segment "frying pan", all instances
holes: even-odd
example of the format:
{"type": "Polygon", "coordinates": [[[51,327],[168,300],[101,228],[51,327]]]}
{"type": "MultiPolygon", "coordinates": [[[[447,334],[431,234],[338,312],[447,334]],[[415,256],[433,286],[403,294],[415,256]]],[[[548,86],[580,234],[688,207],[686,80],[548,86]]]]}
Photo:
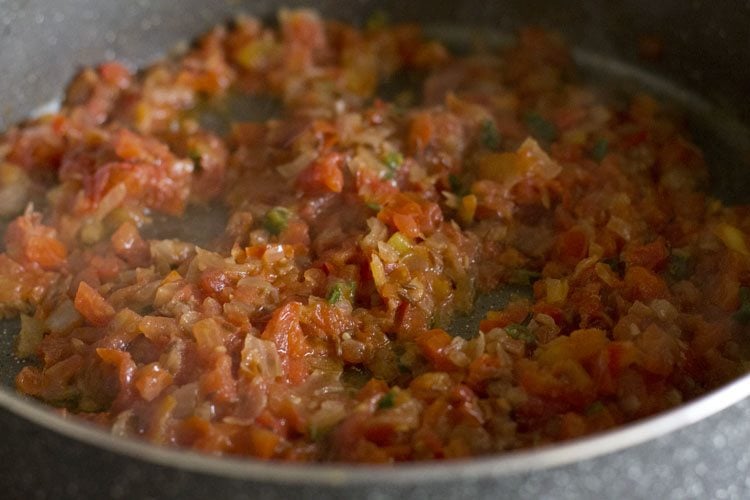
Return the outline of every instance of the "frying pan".
{"type": "MultiPolygon", "coordinates": [[[[215,458],[120,439],[56,415],[45,407],[16,395],[11,382],[19,365],[12,355],[15,324],[8,322],[0,335],[0,490],[5,498],[393,498],[749,498],[750,490],[750,377],[744,377],[678,409],[604,434],[550,447],[473,460],[391,466],[295,465],[215,458]]],[[[683,108],[697,140],[713,168],[712,193],[727,202],[750,202],[745,187],[750,179],[750,134],[743,123],[750,123],[750,2],[743,0],[721,2],[668,0],[653,2],[630,0],[617,2],[515,1],[412,2],[358,0],[345,3],[325,0],[311,4],[326,16],[359,23],[375,9],[385,9],[393,20],[420,21],[433,34],[453,43],[480,35],[491,38],[531,22],[561,31],[576,49],[575,56],[584,73],[622,91],[643,87],[683,108]],[[665,49],[658,63],[638,59],[637,40],[642,35],[659,37],[665,49]]],[[[301,6],[302,2],[166,0],[0,0],[0,129],[55,101],[78,67],[117,57],[137,66],[152,60],[180,41],[187,40],[242,11],[270,19],[280,6],[301,6]]]]}

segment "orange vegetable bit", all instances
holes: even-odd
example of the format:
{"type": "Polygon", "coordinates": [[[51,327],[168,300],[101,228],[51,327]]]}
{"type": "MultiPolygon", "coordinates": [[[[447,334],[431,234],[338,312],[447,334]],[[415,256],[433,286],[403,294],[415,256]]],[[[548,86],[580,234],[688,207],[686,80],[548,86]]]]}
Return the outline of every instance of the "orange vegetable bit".
{"type": "Polygon", "coordinates": [[[303,359],[309,352],[310,348],[300,325],[300,317],[302,305],[298,302],[291,302],[276,310],[263,332],[261,338],[274,342],[278,350],[283,370],[290,383],[296,384],[302,382],[307,375],[308,371],[303,359]]]}
{"type": "Polygon", "coordinates": [[[455,366],[446,355],[444,349],[452,342],[452,338],[446,331],[439,329],[432,329],[418,335],[415,340],[417,344],[420,348],[424,356],[439,370],[450,370],[455,368],[455,366]]]}
{"type": "Polygon", "coordinates": [[[667,298],[670,294],[667,284],[664,280],[653,272],[641,266],[628,267],[624,277],[625,287],[624,294],[626,298],[632,301],[639,300],[646,303],[658,298],[667,298]]]}
{"type": "Polygon", "coordinates": [[[343,162],[343,156],[338,153],[330,153],[321,157],[312,163],[304,170],[299,175],[297,181],[298,186],[303,190],[309,192],[313,192],[322,190],[337,193],[341,193],[344,185],[344,175],[341,167],[343,162]]]}
{"type": "Polygon", "coordinates": [[[42,215],[33,211],[17,218],[9,225],[5,234],[5,241],[7,254],[19,263],[34,263],[47,270],[58,270],[65,264],[68,252],[66,246],[57,237],[57,230],[41,223],[42,215]]]}
{"type": "Polygon", "coordinates": [[[89,323],[95,326],[105,326],[115,316],[115,310],[101,294],[84,281],[81,281],[78,288],[74,301],[75,308],[86,320],[89,323]]]}

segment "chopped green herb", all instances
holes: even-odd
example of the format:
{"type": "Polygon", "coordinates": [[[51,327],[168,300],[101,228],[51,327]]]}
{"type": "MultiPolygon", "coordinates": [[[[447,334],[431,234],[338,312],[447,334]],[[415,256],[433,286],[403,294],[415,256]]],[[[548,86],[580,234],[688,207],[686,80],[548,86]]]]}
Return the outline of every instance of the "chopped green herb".
{"type": "Polygon", "coordinates": [[[372,377],[371,372],[366,367],[359,365],[346,365],[343,369],[341,377],[341,381],[346,388],[352,391],[357,391],[363,387],[372,377]]]}
{"type": "Polygon", "coordinates": [[[385,155],[384,162],[388,168],[393,169],[398,169],[403,162],[403,157],[401,153],[397,152],[392,152],[385,155]]]}
{"type": "Polygon", "coordinates": [[[331,304],[335,304],[343,299],[349,301],[350,303],[354,301],[356,286],[355,282],[347,281],[339,281],[332,286],[327,297],[327,301],[331,304]]]}
{"type": "Polygon", "coordinates": [[[395,404],[395,391],[391,390],[384,394],[378,402],[378,409],[387,409],[392,408],[395,404]]]}
{"type": "Polygon", "coordinates": [[[692,274],[692,265],[690,256],[687,252],[676,250],[671,253],[668,264],[667,271],[669,278],[674,281],[681,281],[686,279],[692,274]]]}
{"type": "Polygon", "coordinates": [[[403,90],[397,94],[393,100],[393,103],[397,110],[402,112],[406,109],[414,105],[415,95],[413,91],[409,90],[403,90]]]}
{"type": "Polygon", "coordinates": [[[741,287],[739,291],[740,305],[737,311],[733,317],[736,321],[744,325],[750,323],[750,287],[741,287]]]}
{"type": "Polygon", "coordinates": [[[599,138],[592,147],[591,154],[596,161],[601,162],[608,152],[609,142],[603,138],[599,138]]]}
{"type": "Polygon", "coordinates": [[[310,425],[308,429],[308,434],[311,440],[318,442],[324,440],[329,434],[332,428],[322,428],[315,425],[310,425]]]}
{"type": "Polygon", "coordinates": [[[274,207],[267,212],[263,221],[263,227],[270,233],[274,235],[280,234],[286,227],[291,214],[289,210],[283,207],[274,207]]]}
{"type": "Polygon", "coordinates": [[[588,406],[585,410],[585,414],[589,416],[594,415],[600,412],[605,409],[605,408],[604,404],[600,401],[597,400],[588,406]]]}
{"type": "Polygon", "coordinates": [[[483,121],[481,127],[480,136],[481,144],[486,148],[495,151],[499,150],[501,145],[501,136],[493,120],[488,119],[483,121]]]}
{"type": "Polygon", "coordinates": [[[366,29],[372,31],[384,28],[389,24],[389,16],[387,12],[381,9],[377,9],[368,18],[365,25],[366,29]]]}
{"type": "Polygon", "coordinates": [[[511,284],[525,286],[530,286],[534,282],[541,278],[541,273],[532,270],[524,269],[516,269],[512,271],[512,272],[509,280],[511,284]]]}
{"type": "Polygon", "coordinates": [[[453,174],[449,174],[448,180],[451,190],[455,194],[460,195],[463,190],[463,186],[461,181],[457,175],[453,174]]]}
{"type": "Polygon", "coordinates": [[[194,165],[195,171],[196,173],[200,172],[203,168],[202,163],[202,156],[200,152],[194,149],[188,152],[188,156],[192,161],[194,165]]]}
{"type": "Polygon", "coordinates": [[[623,269],[623,262],[619,258],[619,256],[616,256],[604,259],[601,262],[609,266],[614,272],[618,274],[618,275],[622,273],[623,269]]]}
{"type": "Polygon", "coordinates": [[[528,326],[533,318],[533,313],[529,312],[521,323],[521,325],[526,326],[528,326]]]}
{"type": "Polygon", "coordinates": [[[524,119],[526,126],[529,128],[530,134],[547,146],[556,139],[558,135],[558,131],[554,124],[547,120],[539,114],[534,112],[530,112],[525,115],[524,119]]]}
{"type": "Polygon", "coordinates": [[[403,163],[403,157],[400,153],[396,152],[391,152],[387,154],[382,158],[382,163],[386,166],[387,170],[384,176],[385,179],[392,179],[395,173],[403,163]]]}
{"type": "MultiPolygon", "coordinates": [[[[507,334],[512,338],[518,340],[523,340],[528,344],[532,344],[536,342],[536,339],[529,329],[527,325],[516,323],[512,323],[514,324],[507,325],[504,329],[507,334]]],[[[527,315],[527,320],[529,317],[527,315]]]]}
{"type": "Polygon", "coordinates": [[[316,441],[320,438],[320,434],[317,426],[311,425],[308,428],[308,434],[310,438],[314,441],[316,441]]]}
{"type": "Polygon", "coordinates": [[[330,304],[334,304],[338,303],[341,299],[342,296],[341,289],[338,285],[334,286],[328,295],[327,300],[330,304]]]}
{"type": "Polygon", "coordinates": [[[369,202],[365,205],[369,208],[377,212],[379,212],[381,209],[382,208],[380,204],[372,202],[369,202]]]}

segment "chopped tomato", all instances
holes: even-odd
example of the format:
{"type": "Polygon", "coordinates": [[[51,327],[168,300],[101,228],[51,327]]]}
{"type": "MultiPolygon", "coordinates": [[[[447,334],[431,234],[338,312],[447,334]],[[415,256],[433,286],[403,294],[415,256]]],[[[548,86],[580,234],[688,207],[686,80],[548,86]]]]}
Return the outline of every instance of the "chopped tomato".
{"type": "Polygon", "coordinates": [[[307,340],[300,325],[301,304],[297,302],[291,302],[276,310],[263,332],[261,338],[274,342],[278,349],[284,373],[289,382],[295,384],[302,382],[307,374],[307,368],[303,360],[310,350],[307,340]]]}
{"type": "Polygon", "coordinates": [[[318,159],[305,169],[298,177],[297,182],[301,189],[313,192],[317,190],[325,190],[337,193],[342,191],[344,184],[344,177],[342,169],[343,157],[338,153],[330,153],[318,159]]]}
{"type": "Polygon", "coordinates": [[[425,357],[438,369],[447,370],[454,368],[454,364],[446,356],[444,350],[451,342],[451,338],[449,334],[443,330],[437,329],[432,329],[424,332],[418,335],[415,340],[425,357]]]}
{"type": "Polygon", "coordinates": [[[665,298],[669,296],[669,290],[665,281],[660,277],[651,271],[641,266],[633,266],[628,268],[624,276],[625,288],[625,296],[630,300],[639,300],[649,302],[654,299],[659,298],[665,298]]]}
{"type": "Polygon", "coordinates": [[[557,259],[564,264],[571,267],[575,265],[588,254],[588,238],[585,232],[581,228],[575,227],[560,234],[557,238],[555,248],[555,252],[557,259]]]}
{"type": "Polygon", "coordinates": [[[87,322],[95,326],[102,326],[107,324],[115,316],[115,310],[107,301],[107,300],[88,284],[84,281],[81,281],[77,290],[74,303],[77,311],[85,318],[87,322]]]}
{"type": "Polygon", "coordinates": [[[421,200],[413,194],[405,194],[399,193],[387,198],[378,214],[378,219],[392,226],[401,233],[411,238],[430,236],[442,221],[442,214],[438,205],[426,200],[421,200]]]}
{"type": "Polygon", "coordinates": [[[45,269],[55,270],[63,266],[67,257],[67,248],[57,237],[56,229],[41,224],[41,213],[30,213],[17,218],[9,225],[5,235],[5,241],[8,255],[22,263],[34,263],[45,269]]]}

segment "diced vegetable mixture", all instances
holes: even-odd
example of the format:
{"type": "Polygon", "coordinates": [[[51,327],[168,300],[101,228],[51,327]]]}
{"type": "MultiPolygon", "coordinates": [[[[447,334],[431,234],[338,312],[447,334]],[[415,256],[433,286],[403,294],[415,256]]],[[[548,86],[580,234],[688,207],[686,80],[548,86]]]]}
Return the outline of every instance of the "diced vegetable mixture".
{"type": "Polygon", "coordinates": [[[466,457],[542,445],[612,428],[680,405],[747,372],[750,314],[750,208],[724,206],[704,193],[708,168],[676,112],[645,93],[614,100],[607,91],[580,83],[568,49],[558,36],[532,27],[519,31],[514,46],[457,55],[413,25],[391,25],[379,18],[362,29],[323,19],[310,10],[283,10],[274,28],[248,16],[209,32],[182,54],[138,71],[114,60],[82,71],[70,85],[61,110],[9,128],[0,138],[0,213],[7,221],[0,263],[0,314],[21,319],[17,355],[29,361],[16,378],[18,390],[121,435],[209,453],[291,461],[391,462],[466,457]],[[267,120],[231,122],[225,134],[202,125],[199,110],[221,105],[231,94],[277,102],[279,114],[267,120]],[[228,216],[209,244],[165,236],[165,225],[191,225],[186,208],[209,205],[228,216]],[[450,326],[456,314],[471,314],[475,298],[509,285],[519,290],[510,302],[491,309],[471,335],[457,336],[450,326]],[[385,93],[381,89],[401,80],[420,83],[385,93]]]}

